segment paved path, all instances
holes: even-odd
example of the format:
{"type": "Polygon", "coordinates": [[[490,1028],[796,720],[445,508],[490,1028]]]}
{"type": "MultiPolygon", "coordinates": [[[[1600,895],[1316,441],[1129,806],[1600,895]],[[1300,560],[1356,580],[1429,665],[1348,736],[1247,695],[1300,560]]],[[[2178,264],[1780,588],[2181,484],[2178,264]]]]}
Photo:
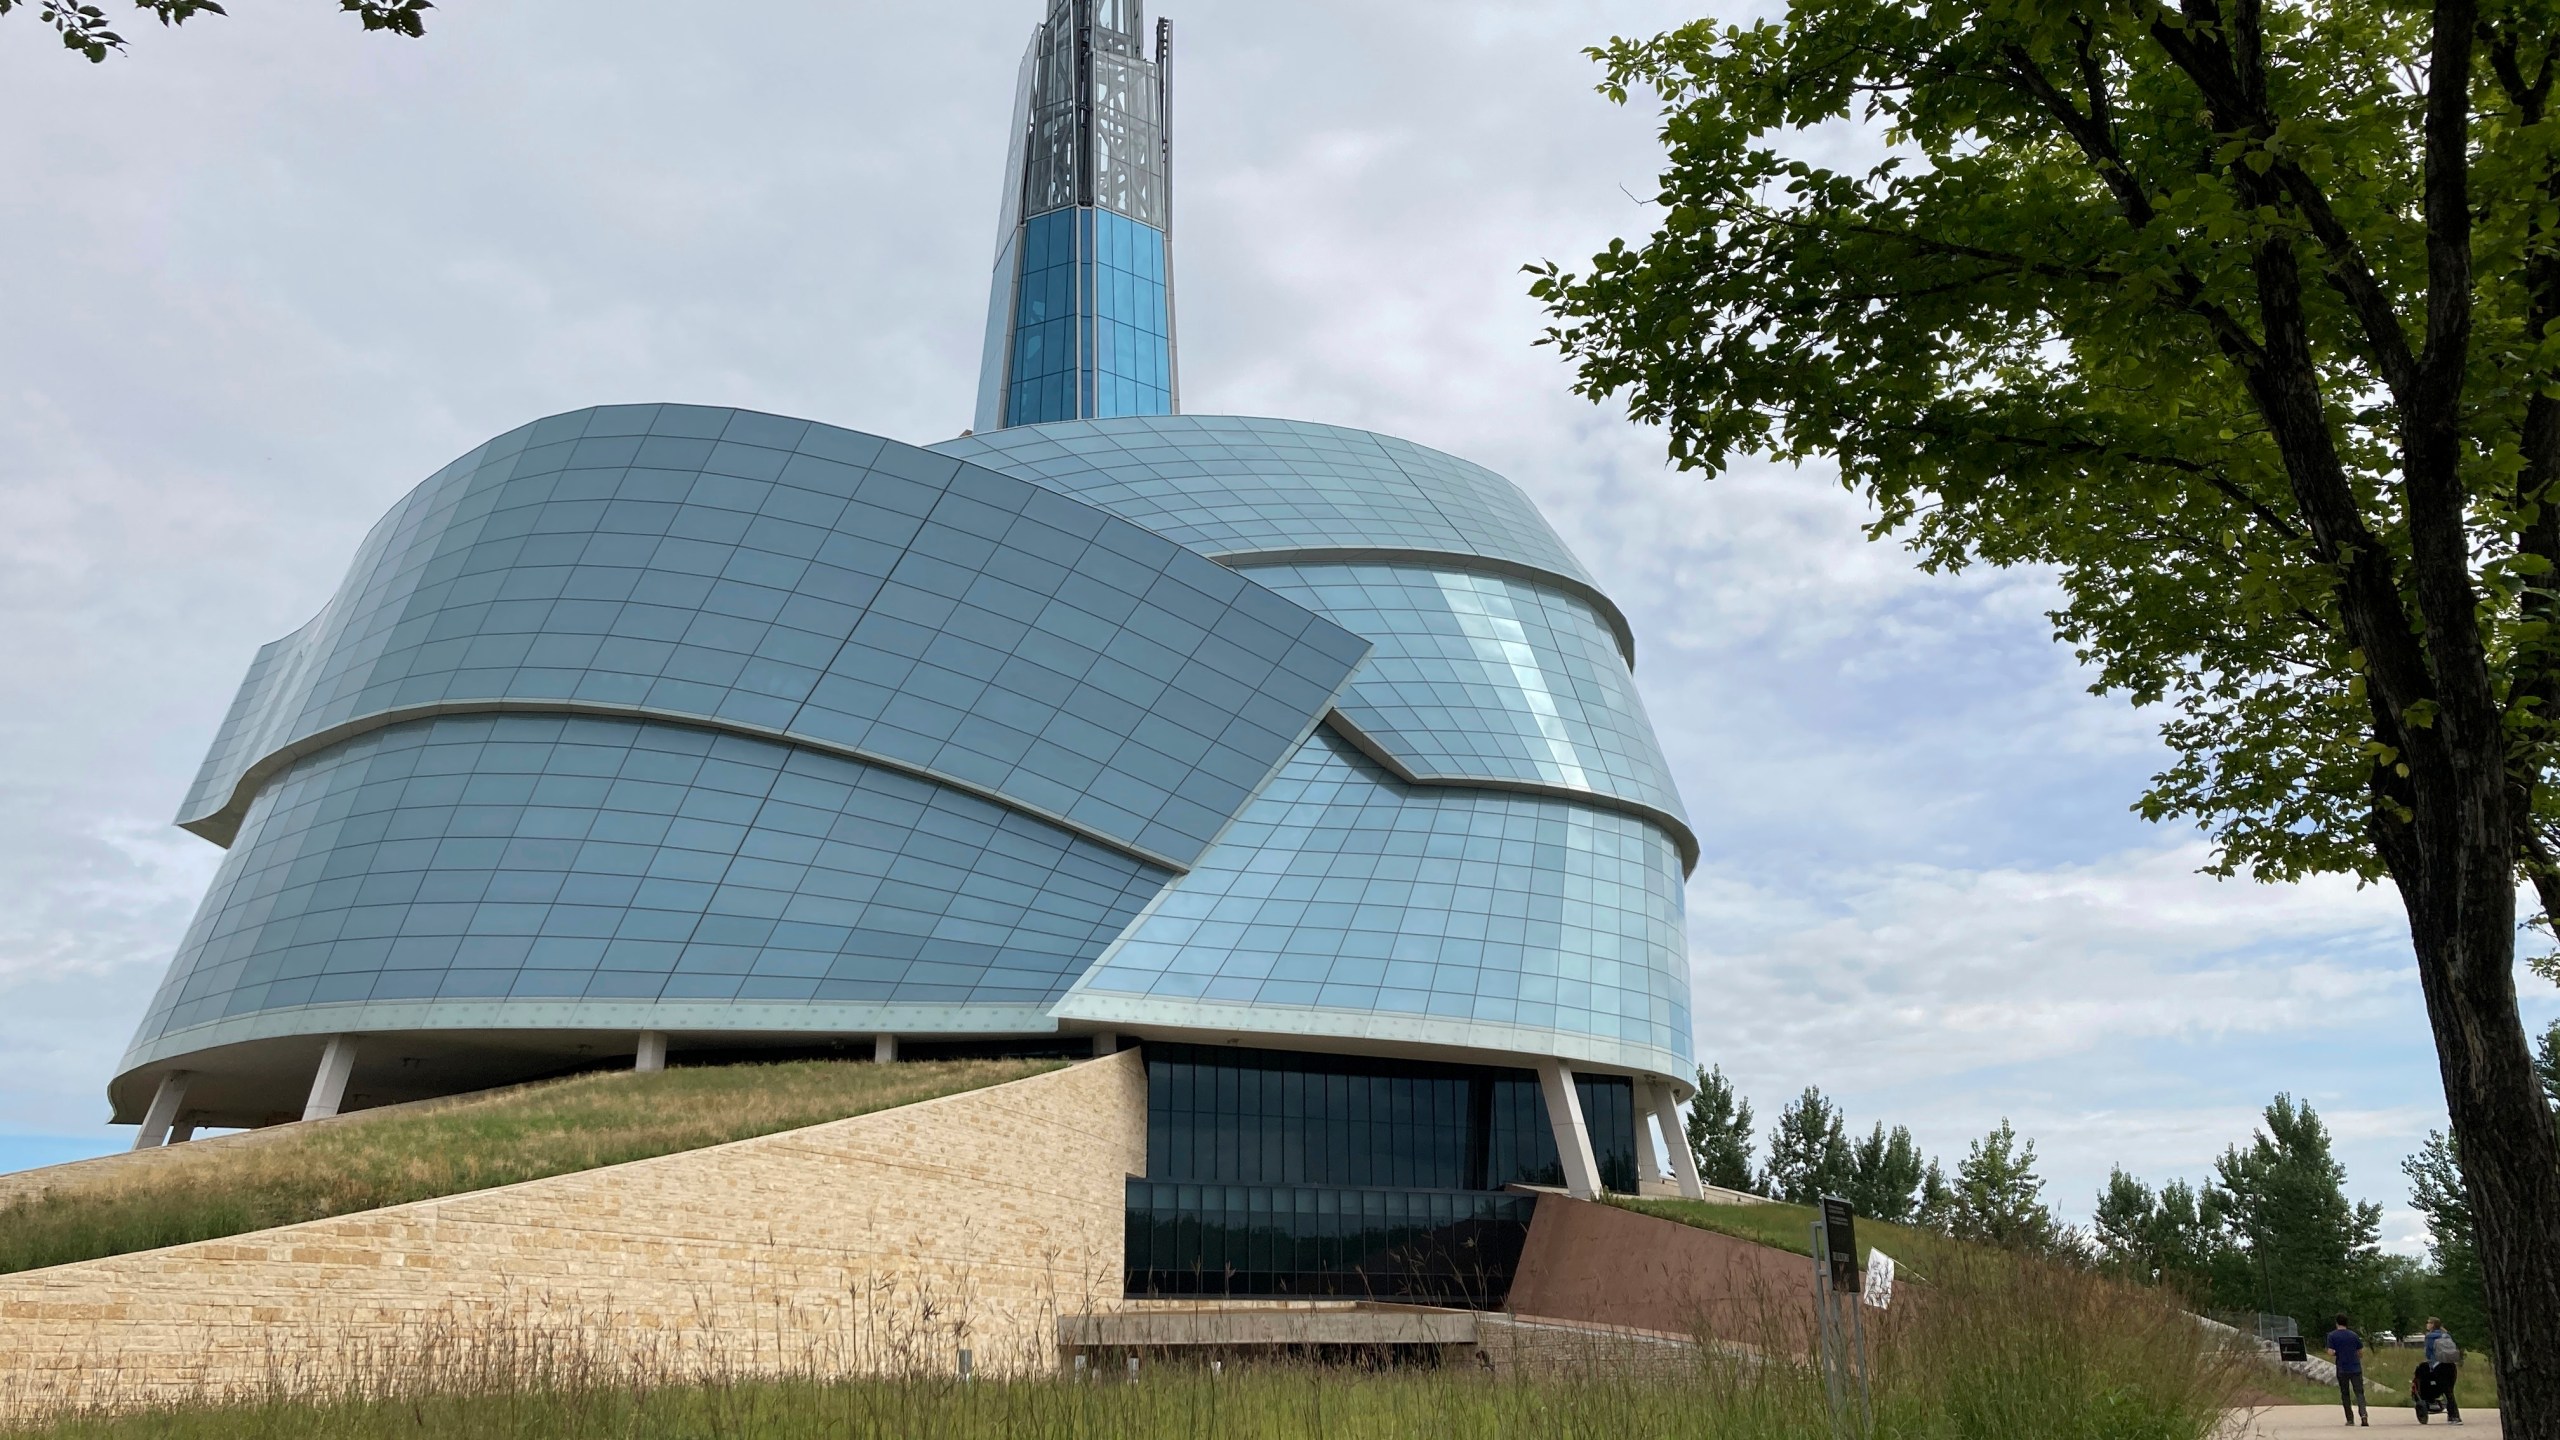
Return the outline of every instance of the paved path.
{"type": "MultiPolygon", "coordinates": [[[[2230,1411],[2217,1440],[2274,1440],[2285,1437],[2348,1433],[2339,1408],[2328,1405],[2299,1405],[2230,1411]]],[[[2423,1428],[2406,1403],[2389,1407],[2373,1407],[2371,1431],[2420,1432],[2472,1439],[2502,1435],[2496,1411],[2466,1410],[2466,1425],[2448,1428],[2442,1416],[2435,1417],[2423,1428]]],[[[2365,1427],[2355,1427],[2358,1433],[2365,1433],[2365,1427]]]]}

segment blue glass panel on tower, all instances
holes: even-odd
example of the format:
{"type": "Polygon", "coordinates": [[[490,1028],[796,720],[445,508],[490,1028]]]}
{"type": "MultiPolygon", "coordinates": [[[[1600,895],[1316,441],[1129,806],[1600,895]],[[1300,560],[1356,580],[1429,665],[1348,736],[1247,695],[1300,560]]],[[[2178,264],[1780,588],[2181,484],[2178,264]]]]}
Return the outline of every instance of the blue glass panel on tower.
{"type": "Polygon", "coordinates": [[[997,248],[995,294],[974,428],[980,431],[1078,418],[1163,414],[1178,409],[1170,262],[1169,33],[1160,21],[1150,56],[1141,5],[1134,0],[1057,0],[1030,39],[1019,82],[997,248]]]}

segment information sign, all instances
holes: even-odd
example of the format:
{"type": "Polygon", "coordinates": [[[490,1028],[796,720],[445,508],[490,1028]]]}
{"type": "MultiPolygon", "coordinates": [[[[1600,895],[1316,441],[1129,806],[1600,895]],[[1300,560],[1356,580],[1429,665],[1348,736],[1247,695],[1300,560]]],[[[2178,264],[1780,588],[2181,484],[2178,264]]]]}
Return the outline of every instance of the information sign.
{"type": "Polygon", "coordinates": [[[1855,1292],[1861,1290],[1861,1278],[1857,1264],[1854,1237],[1854,1208],[1846,1198],[1825,1195],[1820,1202],[1831,1288],[1840,1292],[1855,1292]]]}

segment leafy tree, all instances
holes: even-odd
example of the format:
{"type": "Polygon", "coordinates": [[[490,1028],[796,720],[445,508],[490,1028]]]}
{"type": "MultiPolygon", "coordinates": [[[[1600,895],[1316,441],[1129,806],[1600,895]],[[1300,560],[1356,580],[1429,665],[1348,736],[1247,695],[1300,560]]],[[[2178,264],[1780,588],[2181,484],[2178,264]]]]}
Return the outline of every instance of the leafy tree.
{"type": "MultiPolygon", "coordinates": [[[[65,46],[96,63],[127,46],[123,37],[112,29],[105,11],[82,0],[0,0],[0,15],[33,4],[41,20],[56,30],[65,46]]],[[[433,7],[432,0],[338,0],[340,10],[357,15],[366,31],[379,30],[413,38],[423,35],[424,11],[433,7]]],[[[214,0],[134,0],[135,8],[167,28],[178,25],[198,14],[226,15],[225,7],[214,0]]]]}
{"type": "Polygon", "coordinates": [[[2100,1192],[2092,1217],[2092,1235],[2102,1260],[2111,1266],[2148,1279],[2157,1271],[2153,1224],[2159,1200],[2150,1186],[2116,1166],[2105,1189],[2100,1192]]]}
{"type": "Polygon", "coordinates": [[[2040,1251],[2055,1249],[2061,1237],[2055,1218],[2042,1198],[2043,1182],[2035,1171],[2035,1149],[2032,1140],[2021,1142],[2005,1116],[1996,1129],[1970,1146],[1966,1159],[1960,1163],[1953,1187],[1951,1231],[1957,1238],[2014,1249],[2040,1251]]]}
{"type": "Polygon", "coordinates": [[[1815,1087],[1808,1086],[1801,1096],[1782,1110],[1769,1135],[1769,1158],[1762,1191],[1773,1198],[1795,1204],[1812,1204],[1825,1194],[1845,1193],[1853,1176],[1852,1163],[1842,1113],[1815,1087]]]}
{"type": "Polygon", "coordinates": [[[2215,1182],[2230,1232],[2248,1251],[2272,1310],[2308,1319],[2354,1308],[2378,1255],[2379,1205],[2351,1203],[2344,1191],[2345,1168],[2333,1158],[2328,1133],[2311,1105],[2280,1093],[2264,1112],[2265,1123],[2246,1148],[2231,1146],[2216,1163],[2215,1182]]]}
{"type": "Polygon", "coordinates": [[[1954,1225],[1955,1194],[1938,1161],[1933,1157],[1929,1162],[1921,1183],[1915,1221],[1922,1227],[1944,1234],[1951,1233],[1954,1225]]]}
{"type": "Polygon", "coordinates": [[[2560,1434],[2560,1155],[2517,1009],[2513,972],[2518,877],[2560,914],[2560,494],[2560,4],[2552,0],[2024,0],[1985,6],[1897,0],[1790,0],[1783,20],[1686,28],[1601,48],[1606,95],[1658,94],[1668,158],[1657,230],[1639,246],[1614,241],[1582,274],[1542,265],[1533,286],[1581,391],[1664,427],[1675,462],[1714,475],[1743,453],[1829,459],[1924,566],[2047,565],[2061,588],[2054,624],[2106,690],[2161,707],[2174,761],[2142,798],[2144,814],[2199,823],[2218,842],[2217,870],[2281,881],[2321,872],[2390,879],[2405,908],[2500,1331],[2499,1393],[2526,1434],[2560,1434]],[[1865,124],[1890,142],[1875,163],[1838,164],[1840,129],[1865,124]]]}
{"type": "MultiPolygon", "coordinates": [[[[2201,1303],[2213,1294],[2215,1266],[2221,1255],[2219,1208],[2202,1200],[2193,1186],[2183,1180],[2172,1180],[2155,1192],[2146,1184],[2118,1167],[2100,1194],[2093,1216],[2093,1237],[2102,1263],[2115,1270],[2166,1285],[2201,1303]]],[[[2255,1308],[2254,1291],[2241,1299],[2242,1306],[2255,1308]]]]}
{"type": "Polygon", "coordinates": [[[1738,1097],[1732,1085],[1717,1069],[1699,1068],[1696,1095],[1691,1102],[1686,1120],[1687,1140],[1703,1183],[1736,1191],[1752,1190],[1753,1114],[1749,1101],[1738,1097]]]}
{"type": "Polygon", "coordinates": [[[2419,1151],[2402,1162],[2402,1171],[2410,1182],[2412,1206],[2425,1218],[2428,1227],[2430,1257],[2436,1274],[2431,1309],[2445,1320],[2457,1339],[2476,1342],[2496,1339],[2488,1322],[2480,1257],[2474,1241],[2471,1213],[2460,1163],[2453,1143],[2444,1133],[2432,1130],[2419,1151]]]}
{"type": "Polygon", "coordinates": [[[1925,1164],[1907,1127],[1895,1126],[1889,1136],[1881,1122],[1877,1122],[1868,1136],[1856,1143],[1851,1152],[1849,1181],[1845,1193],[1860,1214],[1899,1224],[1911,1221],[1918,1211],[1925,1164]]]}
{"type": "Polygon", "coordinates": [[[2539,1041],[2536,1058],[2536,1069],[2546,1094],[2547,1104],[2560,1109],[2560,1020],[2553,1020],[2539,1041]]]}

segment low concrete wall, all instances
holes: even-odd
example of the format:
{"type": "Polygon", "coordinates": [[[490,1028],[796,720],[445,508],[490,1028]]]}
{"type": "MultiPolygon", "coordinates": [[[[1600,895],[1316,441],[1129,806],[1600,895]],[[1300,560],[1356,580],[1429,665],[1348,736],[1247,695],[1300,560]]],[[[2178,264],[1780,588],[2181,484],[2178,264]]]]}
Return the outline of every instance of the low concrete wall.
{"type": "Polygon", "coordinates": [[[1506,1308],[1514,1315],[1572,1321],[1663,1334],[1700,1336],[1769,1353],[1810,1353],[1814,1329],[1811,1260],[1770,1247],[1606,1204],[1541,1193],[1506,1308]]]}
{"type": "Polygon", "coordinates": [[[1011,1373],[1054,1364],[1057,1316],[1117,1307],[1122,1284],[1124,1177],[1145,1167],[1146,1081],[1135,1050],[1007,1084],[731,1144],[212,1241],[0,1276],[0,1416],[295,1390],[399,1384],[542,1367],[658,1379],[717,1373],[949,1373],[967,1347],[981,1373],[1011,1373]]]}

